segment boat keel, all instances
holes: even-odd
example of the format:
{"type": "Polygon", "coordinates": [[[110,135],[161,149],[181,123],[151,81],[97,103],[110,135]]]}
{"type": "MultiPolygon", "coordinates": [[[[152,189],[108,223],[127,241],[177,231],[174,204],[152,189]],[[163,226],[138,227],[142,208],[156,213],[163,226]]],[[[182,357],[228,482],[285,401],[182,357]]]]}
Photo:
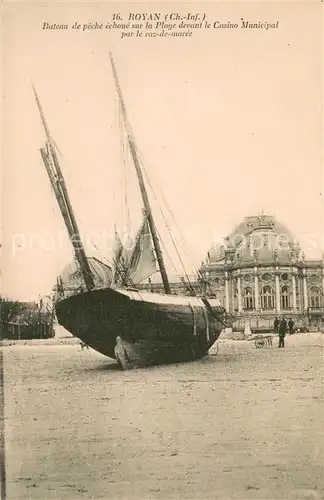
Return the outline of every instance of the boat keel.
{"type": "Polygon", "coordinates": [[[126,370],[149,367],[150,366],[167,364],[190,361],[204,357],[207,353],[206,345],[201,345],[192,343],[188,343],[175,345],[168,342],[149,342],[141,340],[134,342],[130,342],[120,337],[116,337],[115,356],[119,366],[122,370],[126,370]]]}

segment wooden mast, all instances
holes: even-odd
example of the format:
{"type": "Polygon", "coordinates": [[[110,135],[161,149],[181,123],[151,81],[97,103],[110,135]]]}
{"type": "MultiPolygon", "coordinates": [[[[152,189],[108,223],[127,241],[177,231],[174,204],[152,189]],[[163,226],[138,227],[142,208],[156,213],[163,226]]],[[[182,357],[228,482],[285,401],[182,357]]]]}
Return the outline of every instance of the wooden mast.
{"type": "Polygon", "coordinates": [[[55,146],[52,139],[37,93],[34,87],[33,88],[35,98],[47,138],[47,148],[41,148],[40,152],[47,172],[62,215],[68,231],[69,236],[73,246],[76,258],[80,266],[85,284],[88,291],[92,290],[95,286],[93,276],[85,253],[80,234],[71,203],[56,152],[55,146]]]}
{"type": "Polygon", "coordinates": [[[42,158],[44,164],[54,193],[60,208],[63,217],[67,227],[69,236],[73,234],[74,232],[73,228],[71,224],[64,200],[62,196],[58,187],[54,172],[52,171],[50,159],[47,148],[41,148],[40,151],[42,158]]]}
{"type": "Polygon", "coordinates": [[[110,58],[117,91],[123,115],[129,145],[139,183],[140,191],[147,216],[150,229],[158,263],[165,293],[170,295],[171,291],[170,286],[165,266],[161,248],[155,223],[153,217],[151,208],[143,176],[141,165],[138,157],[134,138],[128,118],[118,77],[114,61],[112,56],[110,53],[110,58]]]}

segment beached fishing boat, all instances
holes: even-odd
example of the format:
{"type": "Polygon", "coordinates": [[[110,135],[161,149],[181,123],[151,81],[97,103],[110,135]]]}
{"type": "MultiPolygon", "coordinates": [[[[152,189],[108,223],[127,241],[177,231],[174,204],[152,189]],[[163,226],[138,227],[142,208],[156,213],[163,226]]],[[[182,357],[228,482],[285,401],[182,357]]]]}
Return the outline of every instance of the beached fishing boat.
{"type": "Polygon", "coordinates": [[[113,269],[100,261],[91,259],[86,255],[59,162],[56,146],[49,131],[39,99],[34,88],[35,97],[46,134],[46,145],[40,152],[67,229],[75,254],[81,286],[67,295],[62,281],[57,288],[59,292],[56,304],[56,313],[59,324],[98,352],[115,359],[123,369],[153,365],[188,361],[204,357],[218,338],[224,326],[224,310],[215,299],[209,298],[204,294],[197,296],[192,288],[192,295],[176,295],[172,293],[155,222],[150,204],[137,147],[128,119],[123,97],[113,58],[111,62],[117,93],[126,134],[126,139],[136,174],[143,204],[143,221],[131,248],[126,250],[116,232],[116,246],[113,269]],[[161,274],[164,293],[155,293],[135,288],[138,283],[157,271],[161,274]]]}

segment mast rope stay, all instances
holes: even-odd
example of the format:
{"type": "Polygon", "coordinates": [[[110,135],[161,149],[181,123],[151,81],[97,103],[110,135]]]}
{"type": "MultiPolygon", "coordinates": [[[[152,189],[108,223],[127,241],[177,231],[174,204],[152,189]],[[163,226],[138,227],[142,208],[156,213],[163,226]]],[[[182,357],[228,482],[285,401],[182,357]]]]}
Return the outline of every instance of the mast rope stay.
{"type": "Polygon", "coordinates": [[[151,209],[146,187],[144,181],[143,174],[137,153],[134,136],[128,119],[126,108],[124,102],[117,72],[112,55],[110,53],[110,58],[113,75],[115,82],[117,94],[119,99],[122,111],[124,123],[127,135],[128,144],[133,161],[134,166],[144,207],[148,217],[148,222],[159,267],[165,293],[170,295],[171,291],[168,277],[165,266],[157,230],[151,209]]]}
{"type": "MultiPolygon", "coordinates": [[[[189,246],[184,237],[181,230],[171,209],[169,206],[160,184],[157,181],[157,185],[159,190],[166,209],[170,215],[173,223],[176,227],[178,231],[180,238],[182,241],[182,248],[184,252],[189,258],[190,256],[189,246]]],[[[213,293],[210,283],[207,282],[200,269],[194,264],[192,266],[198,278],[198,289],[201,295],[206,295],[207,289],[211,293],[213,293]]],[[[159,201],[156,193],[154,189],[146,168],[143,161],[143,154],[139,151],[139,156],[141,161],[143,170],[145,174],[147,181],[156,200],[159,201]]],[[[166,226],[172,240],[174,240],[171,230],[167,221],[164,213],[162,207],[159,207],[166,226]]],[[[193,288],[189,278],[182,260],[179,255],[179,259],[182,264],[183,269],[187,279],[189,283],[190,288],[193,288]]],[[[178,254],[178,250],[174,241],[174,246],[178,254]]]]}
{"type": "MultiPolygon", "coordinates": [[[[206,295],[205,291],[198,280],[198,287],[200,292],[202,296],[201,299],[205,305],[207,310],[211,313],[211,315],[225,327],[227,326],[226,324],[213,309],[206,295]]],[[[167,229],[169,230],[170,236],[174,244],[175,249],[178,254],[178,257],[183,267],[185,275],[188,281],[188,287],[194,296],[197,296],[196,290],[194,288],[187,273],[182,260],[178,252],[178,250],[174,241],[172,233],[165,218],[163,211],[160,206],[160,211],[165,222],[167,229]]],[[[154,189],[150,181],[147,173],[143,164],[143,168],[146,173],[147,179],[152,191],[154,197],[157,199],[154,189]]],[[[198,276],[202,277],[200,272],[198,269],[197,272],[198,276]]],[[[163,244],[166,253],[169,257],[165,247],[163,244]]],[[[172,261],[169,256],[170,263],[171,262],[172,265],[172,261]]]]}
{"type": "Polygon", "coordinates": [[[123,167],[123,175],[122,184],[123,184],[122,188],[125,205],[126,230],[130,235],[131,227],[131,222],[130,209],[128,201],[128,191],[127,168],[128,163],[127,160],[127,155],[128,149],[126,145],[127,139],[125,136],[125,128],[123,125],[123,118],[121,105],[118,100],[118,120],[120,136],[120,144],[121,152],[123,167]]]}

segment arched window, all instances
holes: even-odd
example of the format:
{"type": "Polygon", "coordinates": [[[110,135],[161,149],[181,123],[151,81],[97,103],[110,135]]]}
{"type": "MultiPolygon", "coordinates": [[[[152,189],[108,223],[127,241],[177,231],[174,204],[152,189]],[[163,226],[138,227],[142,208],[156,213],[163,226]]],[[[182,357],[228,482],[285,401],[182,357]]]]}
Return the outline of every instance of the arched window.
{"type": "Polygon", "coordinates": [[[287,285],[286,285],[281,288],[281,308],[284,309],[289,309],[290,307],[290,298],[289,289],[287,285]]]}
{"type": "Polygon", "coordinates": [[[218,299],[219,302],[222,307],[225,307],[225,303],[223,294],[222,290],[218,289],[217,289],[213,291],[216,299],[218,299]]]}
{"type": "Polygon", "coordinates": [[[314,286],[310,288],[310,308],[319,309],[321,306],[321,296],[319,287],[314,286]]]}
{"type": "Polygon", "coordinates": [[[254,299],[252,289],[249,287],[248,287],[244,289],[244,309],[251,310],[254,308],[254,299]]]}
{"type": "Polygon", "coordinates": [[[274,293],[272,287],[267,285],[268,286],[263,286],[261,290],[261,308],[264,309],[273,309],[274,307],[274,293]]]}

